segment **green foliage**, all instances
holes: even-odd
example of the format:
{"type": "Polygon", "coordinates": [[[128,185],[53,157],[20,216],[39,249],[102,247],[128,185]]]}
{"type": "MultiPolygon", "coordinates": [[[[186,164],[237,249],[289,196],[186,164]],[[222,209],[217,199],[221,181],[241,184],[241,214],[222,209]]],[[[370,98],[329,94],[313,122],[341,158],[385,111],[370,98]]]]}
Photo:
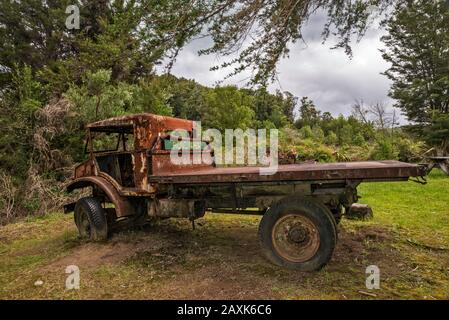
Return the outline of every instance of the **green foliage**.
{"type": "Polygon", "coordinates": [[[399,155],[399,153],[390,139],[384,138],[386,139],[379,139],[374,146],[374,148],[370,156],[373,160],[397,160],[399,155]]]}
{"type": "Polygon", "coordinates": [[[328,145],[351,146],[351,145],[360,146],[364,145],[367,141],[371,141],[375,140],[375,136],[376,130],[372,123],[364,123],[352,116],[345,118],[342,114],[335,118],[328,112],[322,113],[318,110],[316,108],[312,101],[307,98],[303,98],[301,101],[300,112],[300,118],[295,122],[295,126],[299,128],[305,138],[310,138],[314,137],[315,141],[319,142],[323,142],[328,145]],[[312,135],[310,135],[309,128],[312,127],[312,135]]]}
{"type": "Polygon", "coordinates": [[[319,126],[315,126],[312,128],[312,132],[314,140],[319,142],[323,142],[325,137],[324,135],[324,131],[319,126]]]}
{"type": "Polygon", "coordinates": [[[16,66],[13,71],[12,84],[4,93],[0,103],[0,160],[1,168],[12,175],[25,178],[28,164],[32,156],[33,149],[31,144],[36,123],[35,114],[36,110],[42,107],[44,98],[42,94],[42,87],[40,83],[34,79],[31,68],[27,66],[23,67],[16,66]]]}
{"type": "Polygon", "coordinates": [[[204,110],[203,122],[205,127],[214,128],[221,130],[239,128],[244,129],[251,128],[254,122],[254,112],[251,108],[254,98],[245,94],[236,87],[232,86],[227,86],[225,87],[218,87],[213,90],[206,93],[205,99],[206,110],[204,110]]]}
{"type": "Polygon", "coordinates": [[[339,145],[345,146],[343,145],[348,145],[352,144],[353,140],[353,131],[352,127],[348,124],[345,124],[339,131],[339,136],[338,134],[339,141],[339,145]]]}
{"type": "Polygon", "coordinates": [[[425,150],[423,142],[412,139],[402,134],[396,136],[394,140],[394,145],[397,150],[398,154],[398,160],[406,162],[415,162],[422,157],[425,150]]]}
{"type": "Polygon", "coordinates": [[[302,138],[298,130],[292,128],[286,127],[285,128],[281,128],[279,132],[279,147],[281,151],[288,151],[291,147],[296,145],[300,143],[302,140],[302,138]]]}
{"type": "Polygon", "coordinates": [[[446,145],[447,135],[443,132],[432,134],[439,129],[440,115],[447,115],[449,111],[449,60],[449,7],[446,1],[435,1],[419,0],[415,1],[400,2],[396,7],[394,14],[387,24],[388,35],[382,37],[387,49],[383,51],[383,58],[393,66],[384,73],[393,81],[390,93],[391,97],[397,100],[397,104],[404,112],[410,121],[416,123],[421,136],[427,139],[432,145],[446,145]],[[426,127],[433,123],[436,125],[436,130],[426,127]],[[425,126],[428,130],[422,130],[425,126]]]}
{"type": "Polygon", "coordinates": [[[300,133],[301,138],[306,139],[312,139],[314,136],[313,132],[310,126],[308,125],[306,125],[299,130],[299,135],[300,133]]]}
{"type": "Polygon", "coordinates": [[[88,72],[81,86],[72,86],[67,92],[65,96],[74,103],[77,113],[86,124],[93,121],[127,114],[145,112],[164,115],[172,115],[171,108],[169,101],[171,94],[165,87],[160,85],[157,77],[150,81],[141,81],[137,84],[130,84],[123,82],[113,83],[111,80],[111,70],[100,70],[96,72],[88,72]]]}
{"type": "Polygon", "coordinates": [[[353,144],[357,146],[361,146],[365,144],[365,139],[361,133],[357,133],[354,138],[353,143],[353,144]]]}
{"type": "Polygon", "coordinates": [[[327,135],[325,139],[325,143],[328,145],[336,145],[338,141],[338,138],[336,134],[332,131],[330,131],[327,135]]]}
{"type": "Polygon", "coordinates": [[[158,77],[150,81],[140,81],[137,86],[133,86],[134,90],[133,89],[132,105],[130,109],[127,109],[127,113],[141,112],[145,112],[162,115],[171,116],[173,107],[170,104],[170,98],[172,97],[173,93],[163,88],[158,85],[158,77]]]}
{"type": "Polygon", "coordinates": [[[17,68],[17,64],[21,66],[26,65],[30,66],[34,72],[38,69],[57,59],[67,54],[70,49],[69,43],[70,34],[66,32],[65,23],[65,9],[69,4],[73,4],[73,1],[66,0],[45,2],[30,0],[25,0],[21,1],[0,1],[0,65],[7,68],[12,72],[0,73],[0,89],[8,85],[13,75],[12,70],[17,68]]]}
{"type": "Polygon", "coordinates": [[[192,80],[187,80],[183,78],[179,79],[170,75],[165,75],[158,77],[154,77],[151,81],[146,84],[149,90],[157,91],[158,94],[154,94],[153,97],[146,97],[147,103],[152,103],[151,101],[155,99],[159,101],[158,106],[153,106],[147,110],[155,109],[159,110],[164,107],[164,105],[171,109],[174,116],[186,119],[201,120],[203,110],[206,110],[205,103],[205,91],[214,89],[207,88],[199,84],[192,80]]]}
{"type": "Polygon", "coordinates": [[[300,128],[306,126],[308,126],[312,127],[316,125],[321,121],[320,117],[321,113],[316,107],[312,100],[311,100],[307,97],[303,97],[300,102],[299,111],[299,118],[296,123],[295,122],[296,127],[300,128]]]}
{"type": "Polygon", "coordinates": [[[323,29],[322,36],[324,41],[332,34],[337,41],[335,48],[344,48],[347,54],[351,55],[350,43],[355,35],[362,36],[369,24],[369,18],[377,13],[382,12],[393,2],[392,0],[346,1],[318,1],[307,0],[303,1],[260,1],[256,2],[248,1],[212,1],[207,9],[209,13],[205,24],[213,40],[212,46],[200,52],[204,54],[218,54],[227,57],[238,52],[238,56],[216,66],[215,69],[231,67],[232,72],[228,76],[234,75],[249,69],[253,75],[249,83],[263,84],[276,79],[276,70],[277,64],[282,57],[288,56],[289,52],[288,45],[302,39],[302,29],[312,14],[319,12],[327,13],[327,21],[323,22],[323,29]]]}
{"type": "Polygon", "coordinates": [[[264,88],[260,88],[256,90],[244,90],[250,95],[254,97],[254,101],[252,107],[255,113],[256,127],[259,128],[273,127],[279,128],[293,122],[293,110],[296,105],[296,98],[288,92],[282,93],[277,90],[275,94],[271,94],[264,88]]]}
{"type": "Polygon", "coordinates": [[[111,78],[111,71],[105,70],[100,70],[96,72],[88,72],[81,86],[72,86],[67,92],[65,96],[74,103],[75,110],[79,116],[86,124],[98,120],[115,116],[118,116],[135,111],[133,100],[133,95],[136,90],[135,86],[124,83],[119,83],[115,85],[110,82],[111,78]]]}
{"type": "MultiPolygon", "coordinates": [[[[138,0],[132,1],[112,0],[104,1],[90,0],[73,2],[68,0],[56,1],[43,1],[26,0],[22,1],[1,1],[0,6],[0,65],[12,69],[15,64],[28,64],[37,73],[49,92],[59,94],[65,92],[71,83],[80,84],[88,71],[95,72],[102,69],[112,70],[112,81],[125,81],[134,82],[153,73],[154,64],[166,58],[173,58],[184,44],[201,31],[202,23],[196,20],[207,13],[209,6],[202,2],[188,7],[183,0],[162,1],[152,0],[138,0]],[[65,13],[67,5],[79,5],[80,17],[80,30],[68,30],[65,25],[68,14],[65,13]]],[[[9,82],[11,73],[0,73],[0,88],[9,82]]]]}
{"type": "Polygon", "coordinates": [[[434,113],[436,114],[432,118],[430,125],[425,127],[423,131],[426,139],[428,143],[432,145],[439,146],[441,150],[446,151],[444,152],[449,152],[449,114],[434,113]]]}
{"type": "Polygon", "coordinates": [[[335,161],[334,155],[334,151],[330,148],[324,145],[317,144],[311,140],[302,140],[300,144],[295,146],[295,150],[297,154],[297,161],[309,161],[311,160],[321,162],[331,162],[335,161]]]}

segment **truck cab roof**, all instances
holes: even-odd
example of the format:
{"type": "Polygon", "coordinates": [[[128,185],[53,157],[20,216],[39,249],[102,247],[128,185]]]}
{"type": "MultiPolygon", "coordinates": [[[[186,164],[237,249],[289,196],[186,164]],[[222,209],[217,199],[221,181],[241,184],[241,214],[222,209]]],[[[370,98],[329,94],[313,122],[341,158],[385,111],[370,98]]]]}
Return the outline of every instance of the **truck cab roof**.
{"type": "Polygon", "coordinates": [[[193,121],[171,117],[157,115],[149,113],[142,113],[138,114],[134,114],[111,118],[91,123],[85,127],[91,131],[102,131],[100,132],[109,131],[113,132],[122,131],[132,131],[133,128],[144,127],[152,131],[152,133],[171,130],[182,129],[190,131],[193,129],[193,121]]]}

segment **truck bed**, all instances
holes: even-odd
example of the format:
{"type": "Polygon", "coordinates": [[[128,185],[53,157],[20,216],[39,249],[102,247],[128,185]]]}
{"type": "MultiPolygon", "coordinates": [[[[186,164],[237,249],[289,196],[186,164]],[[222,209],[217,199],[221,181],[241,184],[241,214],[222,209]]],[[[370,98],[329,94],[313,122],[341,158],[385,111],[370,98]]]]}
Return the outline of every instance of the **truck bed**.
{"type": "Polygon", "coordinates": [[[174,172],[169,174],[159,175],[151,175],[149,179],[151,183],[190,184],[227,183],[238,182],[267,182],[290,181],[334,180],[388,181],[407,180],[411,177],[419,177],[425,175],[425,170],[422,166],[395,161],[369,161],[367,162],[355,162],[323,164],[305,164],[279,165],[277,172],[273,175],[260,175],[259,171],[260,167],[226,167],[220,168],[216,167],[206,168],[185,172],[174,172]]]}

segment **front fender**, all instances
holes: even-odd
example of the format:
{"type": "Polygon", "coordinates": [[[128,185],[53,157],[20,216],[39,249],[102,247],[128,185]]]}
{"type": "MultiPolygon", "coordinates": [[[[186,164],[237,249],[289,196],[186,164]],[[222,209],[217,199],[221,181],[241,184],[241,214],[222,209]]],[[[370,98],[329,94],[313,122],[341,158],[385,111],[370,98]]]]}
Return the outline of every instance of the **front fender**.
{"type": "Polygon", "coordinates": [[[84,177],[75,179],[69,183],[66,187],[67,192],[70,193],[74,190],[83,188],[87,187],[91,187],[95,186],[104,192],[108,198],[110,202],[114,204],[116,212],[117,217],[121,217],[133,215],[137,212],[128,199],[120,195],[117,189],[109,182],[105,179],[101,177],[95,176],[91,176],[89,177],[84,177]]]}

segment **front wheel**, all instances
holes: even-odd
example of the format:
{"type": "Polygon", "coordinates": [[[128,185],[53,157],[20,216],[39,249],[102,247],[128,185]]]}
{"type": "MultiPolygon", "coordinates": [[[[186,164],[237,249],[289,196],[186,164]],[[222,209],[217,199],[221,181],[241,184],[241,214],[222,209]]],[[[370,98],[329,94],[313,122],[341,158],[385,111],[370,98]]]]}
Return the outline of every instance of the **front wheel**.
{"type": "Polygon", "coordinates": [[[262,250],[265,256],[274,264],[291,269],[306,271],[315,271],[320,269],[330,261],[336,244],[337,238],[335,223],[332,214],[327,207],[317,202],[310,199],[297,197],[290,197],[282,200],[274,204],[264,215],[259,226],[259,238],[262,250]]]}
{"type": "Polygon", "coordinates": [[[75,223],[79,231],[80,237],[84,239],[88,239],[94,241],[102,241],[107,239],[108,235],[108,230],[107,219],[105,211],[102,207],[100,201],[93,197],[86,197],[78,200],[75,206],[74,215],[75,223]]]}

